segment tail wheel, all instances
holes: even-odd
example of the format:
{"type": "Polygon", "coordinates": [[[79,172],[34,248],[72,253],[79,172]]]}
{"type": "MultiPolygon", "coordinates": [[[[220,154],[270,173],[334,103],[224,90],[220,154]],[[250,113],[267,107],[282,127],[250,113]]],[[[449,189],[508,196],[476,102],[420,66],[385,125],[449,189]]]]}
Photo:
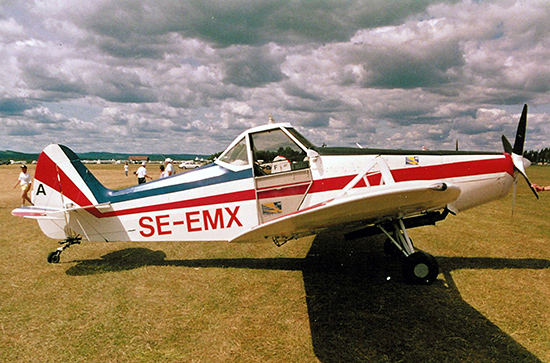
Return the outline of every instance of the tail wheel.
{"type": "Polygon", "coordinates": [[[59,263],[60,259],[60,251],[58,251],[56,250],[49,253],[47,259],[48,263],[50,263],[54,264],[59,263]]]}
{"type": "Polygon", "coordinates": [[[54,264],[59,263],[60,259],[60,256],[63,251],[72,245],[81,243],[82,237],[73,232],[72,232],[67,236],[68,237],[64,240],[58,242],[63,245],[54,251],[50,252],[47,258],[47,262],[54,264]]]}
{"type": "Polygon", "coordinates": [[[419,251],[408,256],[403,263],[403,277],[408,284],[421,285],[428,285],[433,283],[436,279],[439,273],[439,267],[437,261],[432,255],[419,251]]]}

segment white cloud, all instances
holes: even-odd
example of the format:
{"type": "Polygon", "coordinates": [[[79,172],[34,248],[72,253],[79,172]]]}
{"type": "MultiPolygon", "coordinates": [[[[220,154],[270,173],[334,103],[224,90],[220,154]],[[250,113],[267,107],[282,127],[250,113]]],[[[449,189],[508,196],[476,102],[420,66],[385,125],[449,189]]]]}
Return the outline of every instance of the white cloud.
{"type": "Polygon", "coordinates": [[[520,110],[525,101],[538,110],[529,120],[536,134],[527,133],[528,147],[539,148],[548,146],[550,131],[545,124],[549,117],[550,68],[549,3],[541,0],[519,1],[369,1],[334,1],[286,4],[273,0],[253,2],[229,1],[103,0],[77,3],[65,0],[42,0],[0,4],[0,132],[0,148],[37,151],[49,143],[61,140],[77,149],[113,151],[190,152],[212,153],[221,150],[246,127],[265,123],[270,112],[277,121],[293,123],[318,144],[382,147],[454,147],[455,140],[473,149],[500,150],[500,132],[512,137],[520,110]]]}

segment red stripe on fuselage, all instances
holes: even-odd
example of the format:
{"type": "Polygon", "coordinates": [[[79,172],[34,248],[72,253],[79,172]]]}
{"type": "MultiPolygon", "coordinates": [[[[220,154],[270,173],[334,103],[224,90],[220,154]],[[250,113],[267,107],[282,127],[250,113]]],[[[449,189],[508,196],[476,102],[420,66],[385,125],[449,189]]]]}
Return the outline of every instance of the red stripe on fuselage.
{"type": "MultiPolygon", "coordinates": [[[[504,154],[504,157],[490,159],[448,163],[439,165],[421,166],[414,166],[398,169],[392,169],[391,172],[395,182],[400,182],[416,180],[436,180],[499,173],[505,172],[513,176],[514,170],[510,154],[504,154]]],[[[308,193],[316,193],[337,190],[344,188],[356,175],[349,175],[335,178],[316,180],[308,193]]],[[[371,185],[379,185],[381,180],[381,176],[379,172],[367,176],[368,180],[371,185]]],[[[365,187],[365,182],[361,179],[355,187],[365,187]]]]}
{"type": "Polygon", "coordinates": [[[160,204],[150,205],[109,212],[101,213],[97,209],[93,208],[94,211],[88,210],[97,217],[110,217],[127,215],[141,213],[146,213],[185,208],[206,206],[224,203],[231,203],[252,200],[256,199],[255,190],[247,190],[242,191],[205,197],[172,202],[160,204]]]}
{"type": "Polygon", "coordinates": [[[399,169],[394,173],[394,180],[397,182],[421,179],[426,180],[442,179],[455,178],[488,174],[500,173],[505,172],[513,176],[514,172],[512,160],[510,154],[503,154],[503,157],[489,159],[447,163],[447,164],[420,167],[420,170],[414,167],[399,169]]]}
{"type": "Polygon", "coordinates": [[[308,184],[302,185],[296,185],[284,186],[284,185],[264,190],[257,190],[259,200],[260,199],[275,198],[293,195],[297,195],[297,194],[301,195],[305,194],[308,189],[310,185],[308,181],[308,184]]]}

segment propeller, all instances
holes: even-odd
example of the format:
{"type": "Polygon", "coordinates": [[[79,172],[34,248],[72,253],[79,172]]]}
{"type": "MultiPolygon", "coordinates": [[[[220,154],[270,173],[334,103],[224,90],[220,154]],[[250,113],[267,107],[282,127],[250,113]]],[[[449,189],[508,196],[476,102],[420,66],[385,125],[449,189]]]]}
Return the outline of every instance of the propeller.
{"type": "MultiPolygon", "coordinates": [[[[515,142],[513,146],[503,134],[502,139],[504,150],[507,153],[511,155],[515,171],[522,175],[537,199],[540,199],[536,191],[533,187],[524,169],[530,165],[530,161],[524,158],[523,157],[523,151],[525,139],[527,118],[527,112],[528,108],[526,103],[522,111],[516,134],[515,142]]],[[[515,195],[515,187],[514,189],[514,197],[515,195]]]]}

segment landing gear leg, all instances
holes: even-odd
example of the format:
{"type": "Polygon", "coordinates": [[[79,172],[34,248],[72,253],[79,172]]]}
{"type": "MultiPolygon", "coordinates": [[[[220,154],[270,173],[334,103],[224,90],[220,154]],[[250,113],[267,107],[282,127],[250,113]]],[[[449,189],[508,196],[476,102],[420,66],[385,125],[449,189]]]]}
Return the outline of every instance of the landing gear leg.
{"type": "Polygon", "coordinates": [[[70,236],[65,239],[66,240],[59,241],[60,247],[56,249],[56,250],[49,253],[47,259],[48,263],[50,263],[54,264],[59,263],[61,254],[64,250],[72,245],[81,243],[82,237],[78,235],[76,236],[70,236]]]}
{"type": "Polygon", "coordinates": [[[403,261],[403,275],[404,279],[408,284],[427,285],[432,284],[436,279],[439,272],[439,267],[437,262],[433,256],[427,253],[420,251],[415,251],[412,240],[409,237],[402,219],[400,219],[393,223],[394,231],[393,235],[380,225],[378,225],[379,229],[388,237],[384,245],[384,249],[388,255],[392,256],[397,254],[405,257],[403,261]]]}

